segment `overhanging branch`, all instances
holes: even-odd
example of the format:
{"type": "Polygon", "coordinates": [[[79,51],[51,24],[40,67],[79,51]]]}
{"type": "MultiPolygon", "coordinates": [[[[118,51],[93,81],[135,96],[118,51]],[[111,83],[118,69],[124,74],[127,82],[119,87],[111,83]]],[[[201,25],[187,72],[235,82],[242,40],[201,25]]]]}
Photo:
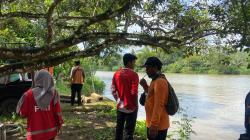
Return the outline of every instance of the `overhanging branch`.
{"type": "Polygon", "coordinates": [[[108,47],[109,43],[111,43],[116,40],[115,39],[113,40],[108,39],[102,43],[85,50],[81,51],[75,51],[67,53],[62,54],[58,56],[53,56],[45,57],[35,61],[23,61],[15,63],[9,64],[4,65],[0,66],[0,76],[12,73],[19,71],[26,72],[24,71],[36,70],[41,69],[46,67],[55,66],[71,59],[73,59],[79,57],[89,57],[91,56],[98,55],[103,49],[108,47]]]}
{"type": "Polygon", "coordinates": [[[49,47],[50,44],[52,39],[53,34],[52,25],[52,18],[53,12],[56,7],[62,0],[54,0],[54,1],[51,5],[47,13],[47,18],[46,16],[47,24],[47,41],[46,39],[47,43],[47,47],[49,47]]]}

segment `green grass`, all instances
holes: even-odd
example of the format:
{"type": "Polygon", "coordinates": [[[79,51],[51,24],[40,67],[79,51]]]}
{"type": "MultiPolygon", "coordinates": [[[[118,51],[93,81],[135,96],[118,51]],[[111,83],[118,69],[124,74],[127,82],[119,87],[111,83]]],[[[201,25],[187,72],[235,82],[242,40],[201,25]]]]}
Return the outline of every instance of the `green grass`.
{"type": "Polygon", "coordinates": [[[69,84],[67,84],[67,83],[60,80],[59,79],[56,83],[56,90],[62,95],[70,95],[71,94],[71,90],[69,84]]]}

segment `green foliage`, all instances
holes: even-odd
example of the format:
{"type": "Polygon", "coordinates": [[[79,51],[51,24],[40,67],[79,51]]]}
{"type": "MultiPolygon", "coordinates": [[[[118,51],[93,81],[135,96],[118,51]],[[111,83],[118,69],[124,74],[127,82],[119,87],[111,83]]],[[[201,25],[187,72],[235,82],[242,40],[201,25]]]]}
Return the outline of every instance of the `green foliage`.
{"type": "Polygon", "coordinates": [[[116,119],[116,108],[112,108],[110,109],[104,109],[100,110],[97,114],[97,117],[102,118],[102,117],[106,117],[114,119],[116,119]]]}
{"type": "Polygon", "coordinates": [[[110,71],[115,71],[119,69],[120,67],[124,67],[123,66],[122,56],[116,52],[111,53],[111,52],[106,54],[98,60],[98,68],[99,70],[110,71]]]}
{"type": "Polygon", "coordinates": [[[66,95],[70,95],[71,93],[70,84],[71,83],[60,80],[57,80],[56,83],[56,88],[59,93],[59,94],[66,95]]]}
{"type": "Polygon", "coordinates": [[[166,70],[173,73],[181,73],[182,69],[183,69],[184,65],[183,63],[177,63],[180,62],[180,61],[182,60],[178,61],[175,63],[171,64],[167,66],[166,70]]]}
{"type": "Polygon", "coordinates": [[[104,128],[106,129],[101,129],[95,130],[96,136],[95,134],[95,139],[98,140],[104,140],[113,139],[114,137],[114,132],[115,134],[114,128],[104,128]]]}
{"type": "Polygon", "coordinates": [[[196,134],[194,130],[193,132],[192,125],[193,119],[189,117],[184,109],[179,109],[181,110],[177,113],[181,116],[181,120],[179,121],[173,121],[173,125],[176,125],[173,127],[177,128],[173,131],[172,131],[168,134],[168,138],[170,139],[187,140],[191,140],[191,134],[196,134]]]}
{"type": "MultiPolygon", "coordinates": [[[[84,96],[88,96],[92,93],[95,92],[99,94],[102,94],[104,90],[105,86],[105,83],[99,79],[95,77],[87,77],[84,84],[83,83],[82,94],[86,95],[84,96]]],[[[66,95],[70,95],[71,94],[70,83],[70,82],[59,80],[56,83],[56,88],[60,94],[66,95]]]]}
{"type": "Polygon", "coordinates": [[[0,115],[0,122],[22,122],[21,117],[14,112],[11,113],[13,114],[5,115],[0,115]]]}
{"type": "Polygon", "coordinates": [[[224,74],[249,74],[248,69],[247,71],[248,59],[248,53],[244,52],[229,52],[231,51],[224,48],[207,48],[208,52],[203,53],[199,54],[195,54],[185,57],[180,56],[178,60],[171,64],[166,67],[166,72],[183,73],[193,73],[224,74]]]}
{"type": "MultiPolygon", "coordinates": [[[[144,71],[144,69],[138,66],[144,64],[147,58],[152,56],[156,56],[163,62],[163,66],[162,71],[166,72],[179,73],[188,73],[193,74],[191,73],[214,74],[250,74],[247,68],[250,64],[249,59],[250,61],[250,55],[246,52],[242,52],[235,50],[229,48],[225,46],[210,47],[196,46],[192,52],[196,52],[190,55],[186,55],[183,51],[177,50],[171,50],[173,51],[170,55],[159,48],[155,49],[147,47],[137,52],[136,55],[138,58],[136,62],[136,71],[144,71]]],[[[105,70],[112,71],[117,70],[120,66],[120,64],[116,62],[112,63],[112,65],[105,65],[106,61],[105,63],[102,59],[98,59],[99,65],[100,70],[105,70]]],[[[111,61],[113,59],[107,59],[111,61]]],[[[119,58],[121,57],[123,56],[119,56],[119,58]]]]}
{"type": "Polygon", "coordinates": [[[105,86],[105,83],[99,79],[93,76],[91,77],[87,77],[87,79],[86,79],[84,84],[83,87],[82,91],[85,96],[89,96],[91,93],[95,92],[99,94],[102,94],[104,90],[105,86]]]}
{"type": "MultiPolygon", "coordinates": [[[[83,86],[82,93],[87,96],[91,94],[93,92],[95,92],[99,94],[102,94],[105,86],[104,82],[94,76],[95,73],[97,68],[97,61],[99,61],[95,58],[90,58],[92,57],[88,58],[80,59],[81,65],[84,70],[85,74],[85,81],[83,86]]],[[[70,94],[70,73],[71,69],[74,65],[74,61],[72,60],[55,67],[54,72],[54,74],[57,80],[57,83],[56,83],[58,91],[62,93],[63,94],[70,94]]]]}
{"type": "Polygon", "coordinates": [[[240,74],[240,71],[237,66],[228,66],[223,70],[224,74],[240,74]]]}
{"type": "Polygon", "coordinates": [[[135,135],[140,136],[140,138],[145,140],[147,137],[147,132],[146,121],[144,120],[140,120],[142,121],[138,121],[136,122],[135,135]]]}

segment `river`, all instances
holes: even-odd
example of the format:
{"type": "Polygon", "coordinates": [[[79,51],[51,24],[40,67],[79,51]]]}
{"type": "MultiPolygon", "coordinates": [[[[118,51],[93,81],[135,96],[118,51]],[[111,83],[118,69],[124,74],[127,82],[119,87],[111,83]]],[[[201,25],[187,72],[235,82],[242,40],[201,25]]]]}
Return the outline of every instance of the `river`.
{"type": "MultiPolygon", "coordinates": [[[[180,102],[180,106],[184,109],[186,114],[193,120],[192,125],[192,129],[197,133],[192,135],[192,140],[238,140],[240,133],[244,133],[244,102],[246,95],[250,90],[250,75],[206,75],[184,74],[166,74],[167,77],[171,84],[174,88],[176,92],[180,102]]],[[[104,93],[104,96],[113,99],[110,90],[110,86],[112,77],[114,72],[109,72],[97,71],[96,76],[103,80],[106,85],[104,93]]],[[[138,119],[145,119],[145,112],[143,106],[139,106],[138,119]]],[[[171,121],[180,119],[180,115],[176,115],[170,118],[171,121]]],[[[143,77],[144,73],[139,73],[139,78],[143,77]]],[[[139,93],[142,93],[142,89],[143,88],[139,87],[139,93]]],[[[145,79],[149,82],[151,81],[146,77],[145,79]]]]}

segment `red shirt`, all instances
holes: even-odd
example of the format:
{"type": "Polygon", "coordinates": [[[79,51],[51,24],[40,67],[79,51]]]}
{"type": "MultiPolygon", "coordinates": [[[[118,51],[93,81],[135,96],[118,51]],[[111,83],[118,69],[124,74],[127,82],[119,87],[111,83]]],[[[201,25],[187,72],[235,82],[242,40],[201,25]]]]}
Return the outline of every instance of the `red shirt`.
{"type": "Polygon", "coordinates": [[[117,105],[117,109],[119,109],[123,108],[127,110],[132,111],[136,110],[138,107],[138,100],[137,102],[138,96],[138,87],[139,79],[138,74],[131,69],[126,68],[120,69],[116,72],[115,73],[112,80],[112,84],[111,89],[112,87],[112,93],[116,101],[118,96],[119,101],[117,105]]]}
{"type": "Polygon", "coordinates": [[[49,107],[47,109],[43,110],[42,110],[38,107],[36,103],[31,89],[25,93],[23,98],[24,98],[23,104],[21,105],[20,112],[19,112],[21,116],[26,117],[27,117],[27,140],[49,140],[53,138],[57,135],[57,128],[60,127],[63,122],[61,114],[60,102],[58,101],[55,105],[54,102],[54,97],[52,100],[49,107]]]}

